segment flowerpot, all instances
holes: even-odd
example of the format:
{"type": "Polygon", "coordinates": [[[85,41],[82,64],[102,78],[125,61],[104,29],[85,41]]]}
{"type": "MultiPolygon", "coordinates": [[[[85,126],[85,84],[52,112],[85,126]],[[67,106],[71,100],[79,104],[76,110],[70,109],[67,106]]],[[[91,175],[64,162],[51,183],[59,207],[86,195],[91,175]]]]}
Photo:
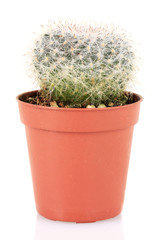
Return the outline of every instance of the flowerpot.
{"type": "Polygon", "coordinates": [[[122,106],[103,108],[86,108],[82,109],[72,108],[58,108],[46,107],[30,104],[22,101],[24,95],[28,96],[32,96],[36,95],[37,91],[20,94],[17,98],[19,106],[21,120],[25,125],[33,183],[36,207],[39,214],[49,219],[74,222],[91,222],[111,218],[119,214],[122,209],[124,198],[127,175],[134,124],[138,121],[140,105],[142,98],[140,95],[134,94],[134,103],[122,106]]]}

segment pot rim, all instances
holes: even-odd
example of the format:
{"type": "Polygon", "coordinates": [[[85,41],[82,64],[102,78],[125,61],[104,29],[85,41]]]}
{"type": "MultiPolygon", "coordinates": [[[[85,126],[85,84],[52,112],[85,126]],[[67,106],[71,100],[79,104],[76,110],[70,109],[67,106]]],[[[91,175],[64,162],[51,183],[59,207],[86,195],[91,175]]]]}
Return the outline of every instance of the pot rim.
{"type": "Polygon", "coordinates": [[[121,106],[117,106],[102,108],[68,108],[56,107],[42,106],[29,103],[22,101],[20,98],[24,95],[37,93],[40,90],[31,90],[33,91],[24,92],[16,96],[16,100],[25,106],[31,107],[39,109],[49,110],[56,111],[74,111],[78,112],[80,111],[87,112],[94,111],[92,112],[99,111],[105,111],[123,108],[129,108],[129,107],[139,103],[143,101],[144,98],[139,94],[132,92],[130,92],[134,94],[134,95],[138,100],[133,103],[128,104],[121,106]]]}

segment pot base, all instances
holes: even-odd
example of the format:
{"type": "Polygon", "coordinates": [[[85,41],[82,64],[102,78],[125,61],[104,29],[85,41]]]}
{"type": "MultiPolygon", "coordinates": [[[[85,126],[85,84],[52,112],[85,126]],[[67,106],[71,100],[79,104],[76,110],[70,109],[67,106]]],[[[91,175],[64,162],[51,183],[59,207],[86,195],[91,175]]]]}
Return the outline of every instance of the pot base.
{"type": "Polygon", "coordinates": [[[88,212],[84,217],[84,214],[80,215],[80,213],[78,216],[73,213],[67,212],[68,213],[64,212],[63,213],[59,212],[50,211],[39,209],[37,207],[37,210],[38,214],[45,218],[50,219],[48,220],[59,221],[68,222],[85,223],[92,223],[98,221],[105,220],[116,217],[117,216],[121,213],[121,210],[118,210],[114,212],[110,213],[109,212],[103,213],[97,213],[99,212],[92,213],[88,215],[88,212]]]}

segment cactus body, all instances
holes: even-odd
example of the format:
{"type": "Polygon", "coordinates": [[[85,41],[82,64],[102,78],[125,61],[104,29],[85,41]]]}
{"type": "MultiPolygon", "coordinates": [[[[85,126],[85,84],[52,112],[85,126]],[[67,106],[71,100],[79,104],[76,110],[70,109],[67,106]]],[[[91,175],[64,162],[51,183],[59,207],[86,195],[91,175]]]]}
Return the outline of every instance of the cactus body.
{"type": "Polygon", "coordinates": [[[47,26],[46,31],[37,39],[32,55],[32,64],[36,80],[43,94],[43,96],[51,101],[61,102],[72,107],[83,107],[89,105],[94,105],[97,107],[101,104],[108,105],[110,102],[122,105],[126,104],[127,98],[124,92],[130,82],[132,82],[135,70],[135,55],[131,41],[127,39],[125,33],[112,26],[110,28],[106,26],[102,27],[97,27],[72,24],[66,22],[47,26]]]}

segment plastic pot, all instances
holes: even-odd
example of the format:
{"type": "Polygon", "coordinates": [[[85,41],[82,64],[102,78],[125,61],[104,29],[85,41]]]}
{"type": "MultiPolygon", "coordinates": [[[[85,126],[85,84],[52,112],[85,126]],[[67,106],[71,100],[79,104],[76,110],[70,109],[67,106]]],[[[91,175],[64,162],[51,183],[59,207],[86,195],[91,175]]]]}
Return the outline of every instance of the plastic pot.
{"type": "Polygon", "coordinates": [[[25,125],[33,183],[36,207],[39,214],[49,219],[76,222],[91,222],[111,218],[119,214],[122,209],[124,198],[128,167],[134,126],[138,120],[140,105],[142,98],[140,95],[134,94],[135,102],[124,106],[90,109],[60,108],[44,107],[26,103],[21,100],[25,94],[27,96],[32,96],[36,95],[37,91],[34,91],[21,94],[17,97],[19,108],[21,121],[25,125]]]}

